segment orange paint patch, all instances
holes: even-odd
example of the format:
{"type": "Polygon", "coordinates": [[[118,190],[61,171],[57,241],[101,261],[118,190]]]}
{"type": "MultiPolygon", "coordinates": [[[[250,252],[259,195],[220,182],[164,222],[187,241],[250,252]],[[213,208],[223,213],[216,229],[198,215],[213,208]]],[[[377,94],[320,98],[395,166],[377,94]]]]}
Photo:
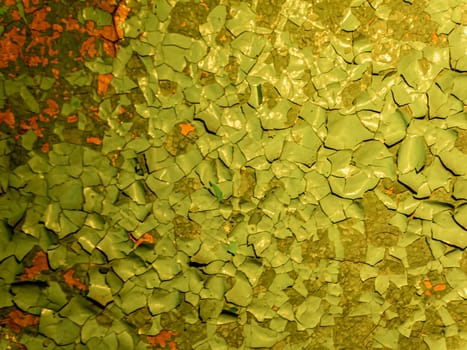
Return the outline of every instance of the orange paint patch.
{"type": "Polygon", "coordinates": [[[14,129],[15,125],[15,117],[13,113],[10,109],[9,109],[4,112],[0,112],[0,124],[4,123],[4,124],[8,125],[11,129],[14,129]]]}
{"type": "Polygon", "coordinates": [[[439,38],[437,34],[435,34],[437,33],[433,31],[432,34],[432,42],[433,44],[437,44],[439,42],[439,38]]]}
{"type": "MultiPolygon", "coordinates": [[[[68,55],[67,61],[81,61],[101,55],[116,56],[118,48],[117,42],[124,38],[124,31],[122,26],[131,11],[124,0],[99,0],[87,1],[81,5],[100,8],[112,16],[112,22],[104,26],[98,26],[97,22],[89,21],[79,22],[75,15],[56,11],[55,5],[50,5],[59,1],[46,2],[39,0],[1,0],[0,5],[6,15],[0,18],[0,23],[5,27],[0,38],[0,68],[10,68],[4,75],[14,78],[23,71],[24,66],[31,67],[34,72],[39,69],[50,77],[55,77],[54,89],[60,90],[62,70],[52,65],[62,63],[59,58],[68,55]],[[72,41],[79,40],[80,44],[75,47],[63,45],[61,34],[66,31],[71,32],[72,41]],[[24,20],[22,9],[28,17],[24,20]]],[[[0,111],[0,124],[7,124],[1,127],[3,131],[9,128],[15,130],[14,134],[17,139],[28,130],[33,130],[38,137],[44,137],[45,131],[44,124],[51,121],[60,114],[61,106],[61,101],[67,101],[60,91],[60,96],[45,95],[40,99],[43,110],[35,116],[28,115],[18,119],[10,110],[0,111]]],[[[111,75],[98,75],[97,93],[105,96],[112,79],[111,75]]],[[[98,145],[102,144],[102,139],[95,137],[91,137],[86,141],[98,145]]],[[[91,111],[86,112],[86,117],[98,118],[98,114],[91,111]]],[[[67,122],[77,122],[76,116],[65,117],[67,122]]],[[[46,150],[47,144],[43,141],[38,144],[43,146],[42,150],[46,150]]],[[[73,68],[77,69],[83,65],[79,64],[73,68]]],[[[72,5],[72,11],[77,9],[72,5]]]]}
{"type": "Polygon", "coordinates": [[[111,41],[116,41],[118,38],[116,30],[112,25],[106,25],[108,26],[104,26],[102,30],[100,30],[100,35],[105,39],[111,41]]]}
{"type": "Polygon", "coordinates": [[[46,117],[41,114],[39,114],[39,120],[42,122],[50,122],[50,118],[46,117]]]}
{"type": "Polygon", "coordinates": [[[446,284],[438,284],[434,286],[433,287],[433,291],[442,291],[446,289],[446,284]]]}
{"type": "Polygon", "coordinates": [[[24,27],[21,31],[18,27],[14,27],[7,32],[4,32],[0,41],[0,68],[4,68],[8,67],[9,63],[15,61],[22,56],[22,47],[24,44],[26,39],[24,27]]]}
{"type": "Polygon", "coordinates": [[[178,335],[177,331],[166,330],[164,329],[156,335],[154,336],[148,336],[146,337],[150,347],[153,348],[157,346],[157,347],[164,348],[169,345],[170,350],[177,350],[175,341],[171,341],[171,338],[178,335]]]}
{"type": "Polygon", "coordinates": [[[98,138],[100,137],[91,136],[86,138],[86,142],[91,144],[100,145],[102,144],[102,139],[98,138]]]}
{"type": "Polygon", "coordinates": [[[20,128],[23,130],[28,130],[32,129],[36,135],[38,137],[42,138],[43,136],[42,130],[44,130],[44,128],[40,128],[38,124],[38,116],[33,116],[28,119],[28,121],[24,120],[21,120],[20,124],[20,128]]]}
{"type": "Polygon", "coordinates": [[[191,132],[195,130],[195,129],[191,123],[180,123],[179,126],[181,130],[181,134],[185,136],[186,136],[191,132]]]}
{"type": "Polygon", "coordinates": [[[74,271],[71,267],[64,275],[64,279],[68,286],[72,288],[76,288],[83,291],[87,290],[87,286],[80,281],[79,278],[73,277],[74,271]]]}
{"type": "Polygon", "coordinates": [[[99,108],[98,108],[95,106],[89,106],[89,110],[93,112],[93,113],[90,114],[91,117],[97,120],[98,118],[99,120],[99,108]]]}
{"type": "Polygon", "coordinates": [[[13,20],[18,21],[22,20],[21,19],[21,17],[18,10],[14,9],[10,11],[10,14],[13,20]]]}
{"type": "Polygon", "coordinates": [[[144,235],[137,239],[135,238],[130,234],[129,235],[130,240],[134,243],[135,243],[136,248],[137,247],[143,243],[152,244],[154,243],[154,239],[152,235],[149,233],[145,233],[144,235]]]}
{"type": "Polygon", "coordinates": [[[430,289],[432,288],[432,283],[428,280],[424,280],[423,283],[425,287],[425,288],[430,289]]]}
{"type": "Polygon", "coordinates": [[[48,258],[47,257],[46,253],[43,251],[38,251],[35,256],[30,267],[25,268],[23,273],[20,278],[21,281],[34,280],[36,275],[38,275],[43,271],[49,270],[48,258]]]}
{"type": "Polygon", "coordinates": [[[46,21],[46,17],[48,13],[48,12],[52,11],[50,7],[44,7],[39,9],[33,13],[33,19],[31,24],[30,25],[30,29],[34,31],[43,32],[52,27],[50,23],[46,21]]]}
{"type": "Polygon", "coordinates": [[[19,310],[13,310],[9,312],[7,319],[5,319],[0,321],[0,325],[7,325],[13,332],[17,334],[21,332],[24,328],[31,327],[36,327],[39,323],[40,317],[30,314],[25,313],[19,310]]]}
{"type": "Polygon", "coordinates": [[[65,30],[67,31],[71,31],[75,30],[81,33],[85,33],[85,29],[81,27],[79,21],[71,16],[70,14],[67,19],[61,19],[61,22],[65,24],[65,30]]]}
{"type": "Polygon", "coordinates": [[[98,79],[98,86],[97,93],[101,95],[106,95],[107,93],[108,87],[113,78],[113,76],[110,72],[109,74],[99,74],[98,79]]]}
{"type": "Polygon", "coordinates": [[[111,57],[116,57],[117,51],[118,46],[112,42],[108,41],[104,41],[103,45],[103,49],[106,54],[111,57]]]}
{"type": "Polygon", "coordinates": [[[50,149],[50,147],[49,142],[48,144],[47,142],[43,144],[41,148],[41,151],[44,153],[48,153],[50,149]]]}
{"type": "Polygon", "coordinates": [[[426,289],[424,293],[426,296],[430,296],[434,293],[432,292],[440,292],[446,289],[447,285],[445,283],[441,283],[434,285],[428,280],[424,280],[423,283],[426,289]]]}
{"type": "Polygon", "coordinates": [[[91,58],[96,57],[98,54],[98,52],[95,46],[96,37],[91,36],[82,43],[81,47],[80,52],[83,57],[86,55],[87,55],[91,58]]]}
{"type": "Polygon", "coordinates": [[[96,31],[95,26],[96,26],[94,21],[89,20],[89,21],[86,22],[85,27],[88,34],[94,36],[97,34],[96,31]]]}
{"type": "Polygon", "coordinates": [[[47,107],[43,109],[43,112],[50,116],[57,116],[59,112],[59,106],[57,102],[51,99],[47,99],[46,104],[47,102],[47,107]]]}
{"type": "MultiPolygon", "coordinates": [[[[22,0],[25,10],[26,13],[31,13],[35,11],[36,9],[36,7],[34,6],[30,6],[30,0],[22,0]]],[[[39,4],[39,0],[32,0],[32,2],[34,5],[38,5],[39,4]]]]}
{"type": "Polygon", "coordinates": [[[103,0],[96,6],[106,12],[110,13],[111,14],[114,12],[117,5],[115,0],[103,0]]]}
{"type": "Polygon", "coordinates": [[[78,116],[76,115],[71,115],[67,117],[67,123],[74,123],[78,121],[78,116]]]}
{"type": "Polygon", "coordinates": [[[59,75],[60,73],[58,69],[54,68],[52,68],[51,71],[55,78],[55,79],[59,79],[59,75]]]}
{"type": "Polygon", "coordinates": [[[25,64],[30,67],[36,67],[40,66],[40,65],[44,67],[44,66],[48,65],[48,58],[42,56],[32,55],[30,56],[26,56],[24,59],[25,64]]]}
{"type": "Polygon", "coordinates": [[[58,24],[52,24],[52,26],[53,30],[60,33],[63,32],[63,26],[58,24]]]}
{"type": "Polygon", "coordinates": [[[123,24],[127,17],[130,11],[130,8],[125,5],[123,1],[121,1],[118,6],[113,18],[116,32],[119,39],[123,39],[124,35],[123,30],[120,25],[123,24]]]}

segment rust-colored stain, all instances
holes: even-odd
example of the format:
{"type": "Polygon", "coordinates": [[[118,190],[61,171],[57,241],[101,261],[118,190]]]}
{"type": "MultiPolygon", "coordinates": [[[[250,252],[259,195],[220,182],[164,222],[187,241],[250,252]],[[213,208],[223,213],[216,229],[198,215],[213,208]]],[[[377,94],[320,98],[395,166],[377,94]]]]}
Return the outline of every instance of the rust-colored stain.
{"type": "MultiPolygon", "coordinates": [[[[0,17],[0,23],[5,29],[0,38],[0,69],[8,69],[8,76],[14,80],[25,67],[33,69],[40,69],[40,76],[51,77],[56,80],[51,90],[45,92],[45,98],[36,98],[40,109],[40,113],[21,114],[9,105],[8,101],[0,112],[0,126],[6,125],[0,130],[0,134],[7,132],[13,134],[18,138],[27,131],[32,129],[38,138],[44,138],[45,125],[55,119],[60,117],[60,103],[68,98],[61,87],[68,72],[64,72],[60,67],[64,58],[80,64],[90,58],[94,58],[100,55],[115,57],[118,51],[118,43],[123,37],[123,25],[131,10],[123,1],[109,0],[93,0],[86,2],[85,6],[93,6],[112,15],[112,20],[110,24],[98,27],[94,21],[88,20],[83,23],[79,22],[75,13],[77,6],[70,6],[70,13],[57,13],[59,0],[48,2],[37,0],[5,0],[2,9],[3,13],[0,17]],[[80,41],[78,46],[60,45],[64,38],[65,32],[80,41]],[[13,20],[16,25],[9,25],[13,20]]],[[[97,93],[102,96],[106,95],[112,76],[105,74],[97,76],[97,93]]],[[[96,114],[88,107],[89,118],[96,114]]],[[[74,66],[69,71],[77,71],[80,67],[74,66]]],[[[47,140],[43,140],[39,145],[45,144],[47,140]]],[[[91,143],[95,143],[96,139],[91,139],[91,143]]],[[[69,122],[75,119],[65,119],[69,122]]]]}

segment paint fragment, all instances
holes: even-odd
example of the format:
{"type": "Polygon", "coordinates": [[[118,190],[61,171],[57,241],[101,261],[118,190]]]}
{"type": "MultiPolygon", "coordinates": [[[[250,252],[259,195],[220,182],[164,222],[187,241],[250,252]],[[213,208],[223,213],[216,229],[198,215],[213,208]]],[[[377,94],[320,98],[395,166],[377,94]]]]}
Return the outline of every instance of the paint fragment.
{"type": "Polygon", "coordinates": [[[188,123],[180,123],[179,126],[181,130],[181,134],[185,136],[186,136],[190,133],[195,130],[195,129],[192,124],[188,123]]]}
{"type": "Polygon", "coordinates": [[[86,142],[91,144],[100,145],[102,144],[102,139],[98,137],[94,136],[91,136],[86,138],[86,142]]]}
{"type": "Polygon", "coordinates": [[[97,91],[99,95],[105,96],[107,93],[108,88],[111,81],[112,81],[113,76],[110,72],[109,74],[99,74],[98,79],[98,87],[97,91]]]}

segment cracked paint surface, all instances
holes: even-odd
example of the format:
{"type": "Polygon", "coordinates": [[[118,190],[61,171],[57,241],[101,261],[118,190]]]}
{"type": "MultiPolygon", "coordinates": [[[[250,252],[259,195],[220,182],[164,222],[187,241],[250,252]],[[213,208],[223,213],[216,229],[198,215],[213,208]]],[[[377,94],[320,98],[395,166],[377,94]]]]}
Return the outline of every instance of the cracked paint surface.
{"type": "Polygon", "coordinates": [[[467,345],[466,304],[467,292],[467,200],[466,29],[466,1],[293,1],[96,1],[80,2],[66,8],[59,1],[0,1],[0,155],[0,237],[0,345],[14,349],[266,349],[464,349],[467,345]]]}

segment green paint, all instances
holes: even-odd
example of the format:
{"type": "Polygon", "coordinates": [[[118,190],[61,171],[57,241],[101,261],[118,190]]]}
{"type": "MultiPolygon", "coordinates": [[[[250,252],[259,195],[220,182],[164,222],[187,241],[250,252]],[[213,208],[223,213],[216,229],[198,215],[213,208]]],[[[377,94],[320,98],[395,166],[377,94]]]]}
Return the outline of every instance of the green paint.
{"type": "Polygon", "coordinates": [[[235,255],[237,252],[238,246],[238,242],[234,241],[228,244],[227,251],[232,254],[235,255]]]}
{"type": "Polygon", "coordinates": [[[18,10],[19,14],[25,23],[28,23],[27,19],[25,15],[25,12],[23,2],[21,0],[17,0],[16,2],[16,6],[18,10]]]}
{"type": "Polygon", "coordinates": [[[210,186],[216,197],[219,202],[222,201],[223,197],[223,194],[220,188],[214,183],[210,181],[209,182],[210,186]]]}
{"type": "Polygon", "coordinates": [[[263,98],[262,87],[260,83],[256,88],[257,92],[258,100],[258,105],[261,105],[263,101],[263,98]]]}

